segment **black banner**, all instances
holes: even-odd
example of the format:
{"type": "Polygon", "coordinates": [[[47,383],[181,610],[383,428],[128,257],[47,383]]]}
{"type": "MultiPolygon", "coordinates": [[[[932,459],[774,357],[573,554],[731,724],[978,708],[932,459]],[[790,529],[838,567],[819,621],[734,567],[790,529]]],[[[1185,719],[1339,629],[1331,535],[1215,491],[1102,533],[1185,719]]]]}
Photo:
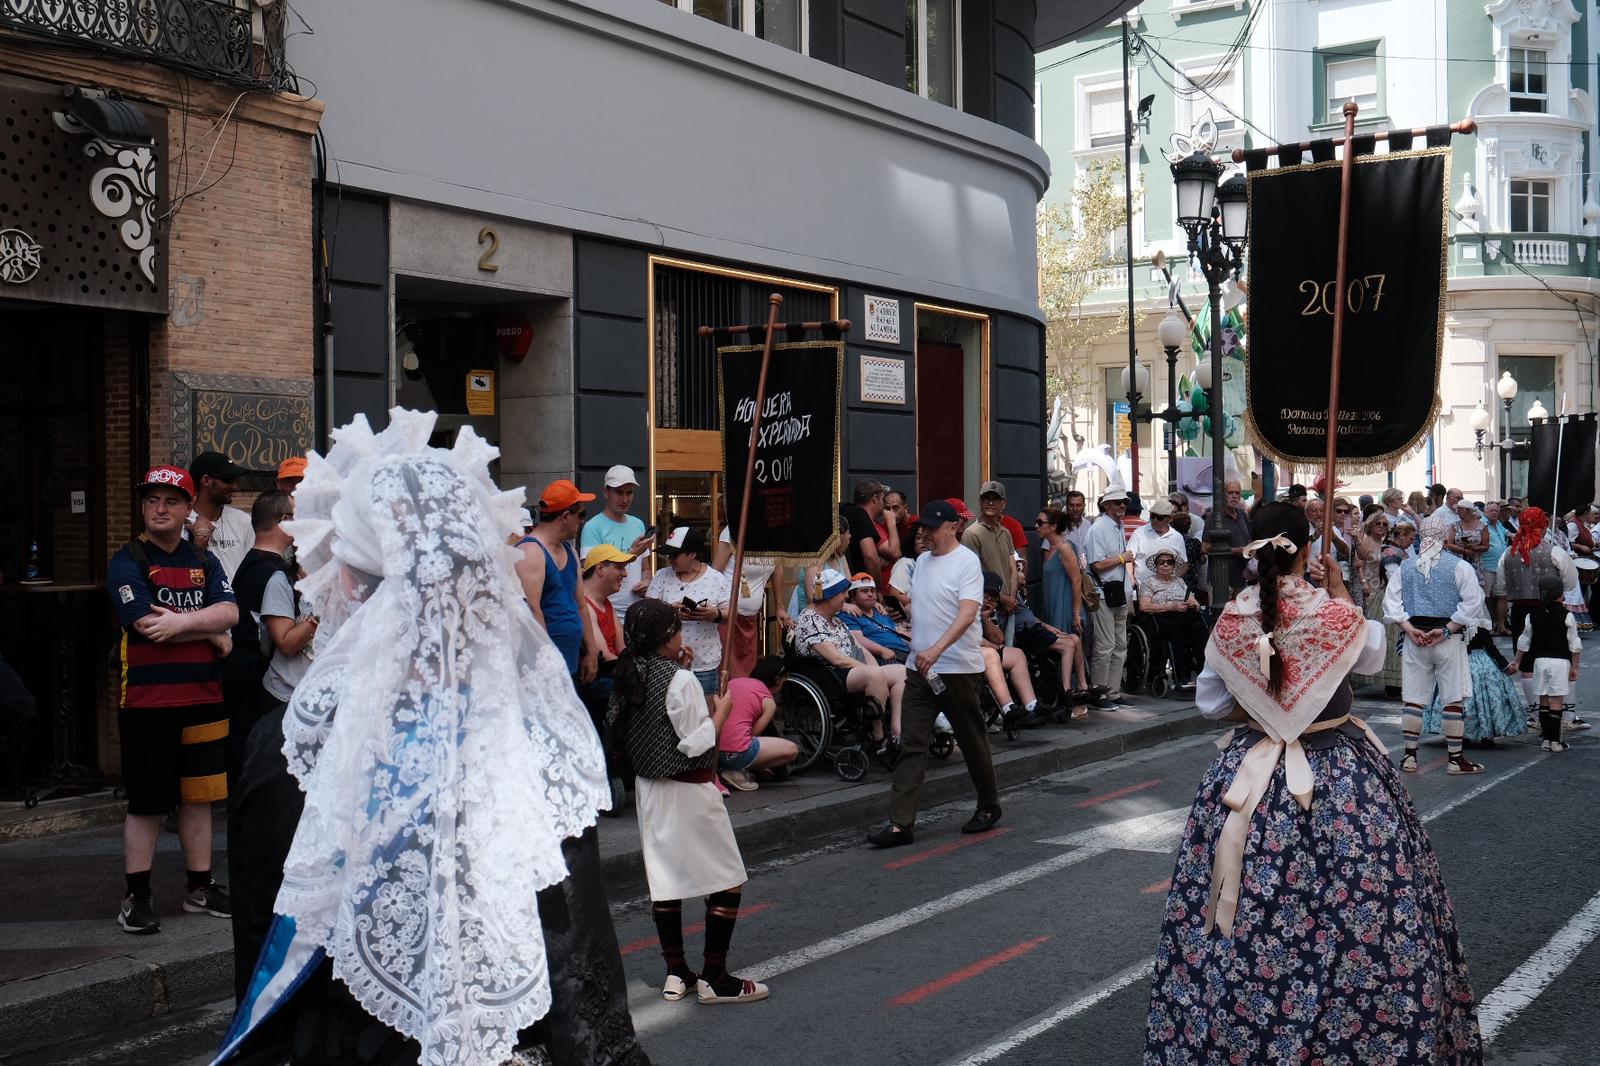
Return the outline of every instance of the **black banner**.
{"type": "Polygon", "coordinates": [[[1551,418],[1532,422],[1527,504],[1539,507],[1554,515],[1563,515],[1594,500],[1596,468],[1595,453],[1597,427],[1595,413],[1560,418],[1551,418]]]}
{"type": "Polygon", "coordinates": [[[1293,466],[1319,466],[1325,461],[1334,306],[1345,303],[1341,367],[1338,459],[1340,468],[1357,473],[1389,468],[1419,445],[1437,413],[1443,330],[1446,257],[1445,207],[1449,181],[1447,149],[1358,157],[1352,171],[1345,292],[1335,293],[1341,170],[1338,161],[1250,173],[1250,294],[1245,421],[1253,443],[1272,458],[1293,466]]]}
{"type": "MultiPolygon", "coordinates": [[[[839,417],[844,345],[836,340],[774,344],[762,413],[745,550],[749,554],[799,560],[810,559],[831,549],[838,532],[839,417]]],[[[726,346],[718,349],[724,480],[728,525],[737,534],[762,350],[761,346],[726,346]]]]}

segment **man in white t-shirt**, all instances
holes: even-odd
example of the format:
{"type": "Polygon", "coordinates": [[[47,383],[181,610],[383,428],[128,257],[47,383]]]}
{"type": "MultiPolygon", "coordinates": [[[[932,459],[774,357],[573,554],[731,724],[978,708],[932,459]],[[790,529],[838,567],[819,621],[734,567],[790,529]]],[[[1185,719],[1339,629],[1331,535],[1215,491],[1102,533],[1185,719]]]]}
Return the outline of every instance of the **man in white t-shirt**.
{"type": "Polygon", "coordinates": [[[935,500],[924,506],[920,519],[930,549],[918,559],[912,581],[913,614],[910,658],[902,707],[902,747],[891,791],[890,824],[867,838],[875,848],[910,845],[935,717],[941,712],[948,718],[977,793],[978,810],[962,828],[963,833],[982,833],[992,828],[1001,817],[996,778],[980,704],[984,668],[978,614],[983,598],[983,574],[978,556],[958,541],[958,514],[947,500],[935,500]]]}
{"type": "Polygon", "coordinates": [[[238,478],[246,472],[219,452],[210,451],[197,454],[188,469],[196,487],[196,494],[188,521],[188,535],[196,548],[210,551],[220,562],[230,583],[255,540],[255,534],[249,514],[231,505],[238,478]]]}
{"type": "Polygon", "coordinates": [[[607,544],[633,557],[620,590],[608,598],[619,620],[625,616],[626,610],[646,592],[650,582],[643,575],[642,555],[649,552],[655,541],[653,530],[647,531],[645,524],[640,518],[629,513],[639,484],[631,467],[616,464],[607,471],[604,482],[605,508],[585,522],[580,535],[579,554],[584,557],[594,547],[607,544]]]}

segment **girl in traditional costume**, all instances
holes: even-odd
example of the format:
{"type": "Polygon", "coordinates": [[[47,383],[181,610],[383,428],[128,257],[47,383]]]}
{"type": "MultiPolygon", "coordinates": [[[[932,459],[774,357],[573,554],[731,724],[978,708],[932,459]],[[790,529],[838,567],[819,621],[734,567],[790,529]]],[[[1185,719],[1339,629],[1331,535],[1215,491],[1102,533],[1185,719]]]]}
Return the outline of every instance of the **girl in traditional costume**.
{"type": "MultiPolygon", "coordinates": [[[[1520,736],[1527,729],[1521,693],[1509,674],[1515,672],[1495,643],[1491,623],[1486,615],[1479,618],[1477,629],[1467,644],[1471,690],[1463,704],[1464,740],[1489,745],[1495,738],[1520,736]]],[[[1440,734],[1444,733],[1443,705],[1436,690],[1433,700],[1424,708],[1423,733],[1440,734]]]]}
{"type": "Polygon", "coordinates": [[[1145,1066],[1342,1062],[1399,1066],[1478,1066],[1482,1061],[1481,1038],[1452,908],[1427,836],[1386,751],[1362,722],[1350,716],[1352,671],[1375,673],[1383,661],[1384,628],[1355,609],[1335,566],[1317,566],[1324,590],[1304,581],[1309,527],[1304,513],[1290,504],[1266,504],[1256,512],[1246,553],[1257,560],[1261,580],[1227,605],[1213,631],[1195,699],[1203,714],[1242,722],[1200,785],[1173,875],[1151,988],[1145,1066]]]}
{"type": "Polygon", "coordinates": [[[631,1026],[620,958],[600,876],[595,820],[611,799],[601,745],[559,653],[533,617],[513,573],[516,554],[506,541],[527,522],[521,491],[498,492],[487,470],[497,451],[466,428],[450,451],[429,447],[436,416],[395,408],[388,428],[374,436],[363,417],[337,431],[327,458],[311,453],[289,530],[305,573],[298,586],[321,615],[314,661],[283,714],[257,723],[241,776],[238,846],[252,853],[235,916],[262,942],[258,960],[218,1060],[277,1066],[499,1066],[511,1062],[648,1066],[631,1026]]]}

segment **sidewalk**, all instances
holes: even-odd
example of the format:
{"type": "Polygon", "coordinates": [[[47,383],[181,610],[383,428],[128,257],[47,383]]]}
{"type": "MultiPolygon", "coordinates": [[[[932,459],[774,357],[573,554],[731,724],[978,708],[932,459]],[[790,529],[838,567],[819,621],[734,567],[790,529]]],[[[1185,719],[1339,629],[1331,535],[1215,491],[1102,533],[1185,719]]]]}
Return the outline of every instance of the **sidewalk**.
{"type": "MultiPolygon", "coordinates": [[[[182,860],[175,835],[163,832],[152,880],[163,929],[149,938],[128,936],[113,921],[121,893],[121,804],[107,794],[42,805],[32,811],[0,809],[0,896],[9,904],[0,931],[0,1063],[9,1056],[228,997],[232,989],[231,930],[228,921],[181,913],[176,906],[183,892],[182,860]]],[[[841,782],[824,763],[798,778],[727,798],[735,830],[747,859],[830,833],[873,826],[886,816],[889,774],[874,766],[860,783],[841,782]]],[[[1188,703],[1142,699],[1137,709],[1094,714],[1074,725],[1029,730],[1014,742],[992,735],[996,771],[1002,788],[1212,728],[1188,703]]],[[[598,830],[608,890],[614,900],[641,893],[644,880],[637,825],[631,806],[619,817],[602,819],[598,830]]],[[[958,753],[930,769],[922,798],[925,807],[971,795],[958,753]]],[[[226,880],[224,818],[216,813],[218,879],[226,880]]]]}

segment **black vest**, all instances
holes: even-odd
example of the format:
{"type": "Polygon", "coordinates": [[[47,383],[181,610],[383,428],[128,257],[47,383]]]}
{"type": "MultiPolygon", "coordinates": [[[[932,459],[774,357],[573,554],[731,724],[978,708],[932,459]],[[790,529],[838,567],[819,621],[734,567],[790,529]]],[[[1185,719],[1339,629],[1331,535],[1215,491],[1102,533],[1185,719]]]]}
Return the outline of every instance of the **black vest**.
{"type": "Polygon", "coordinates": [[[635,661],[645,672],[644,695],[639,705],[624,708],[614,692],[608,720],[622,719],[623,745],[637,776],[654,779],[669,779],[691,771],[713,769],[719,753],[716,744],[700,756],[689,757],[677,750],[680,739],[668,716],[666,705],[667,689],[681,667],[675,662],[654,656],[635,661]]]}
{"type": "Polygon", "coordinates": [[[1527,656],[1533,659],[1553,659],[1570,662],[1571,658],[1567,636],[1566,624],[1569,613],[1564,605],[1558,602],[1547,608],[1541,607],[1530,612],[1528,617],[1532,625],[1531,641],[1527,656]]]}
{"type": "Polygon", "coordinates": [[[230,656],[230,665],[237,666],[246,664],[258,667],[258,675],[265,673],[271,655],[262,652],[260,625],[255,616],[261,611],[266,586],[274,574],[282,573],[294,580],[287,562],[279,553],[251,548],[241,562],[232,581],[232,585],[239,610],[239,619],[231,633],[233,647],[230,656]]]}

